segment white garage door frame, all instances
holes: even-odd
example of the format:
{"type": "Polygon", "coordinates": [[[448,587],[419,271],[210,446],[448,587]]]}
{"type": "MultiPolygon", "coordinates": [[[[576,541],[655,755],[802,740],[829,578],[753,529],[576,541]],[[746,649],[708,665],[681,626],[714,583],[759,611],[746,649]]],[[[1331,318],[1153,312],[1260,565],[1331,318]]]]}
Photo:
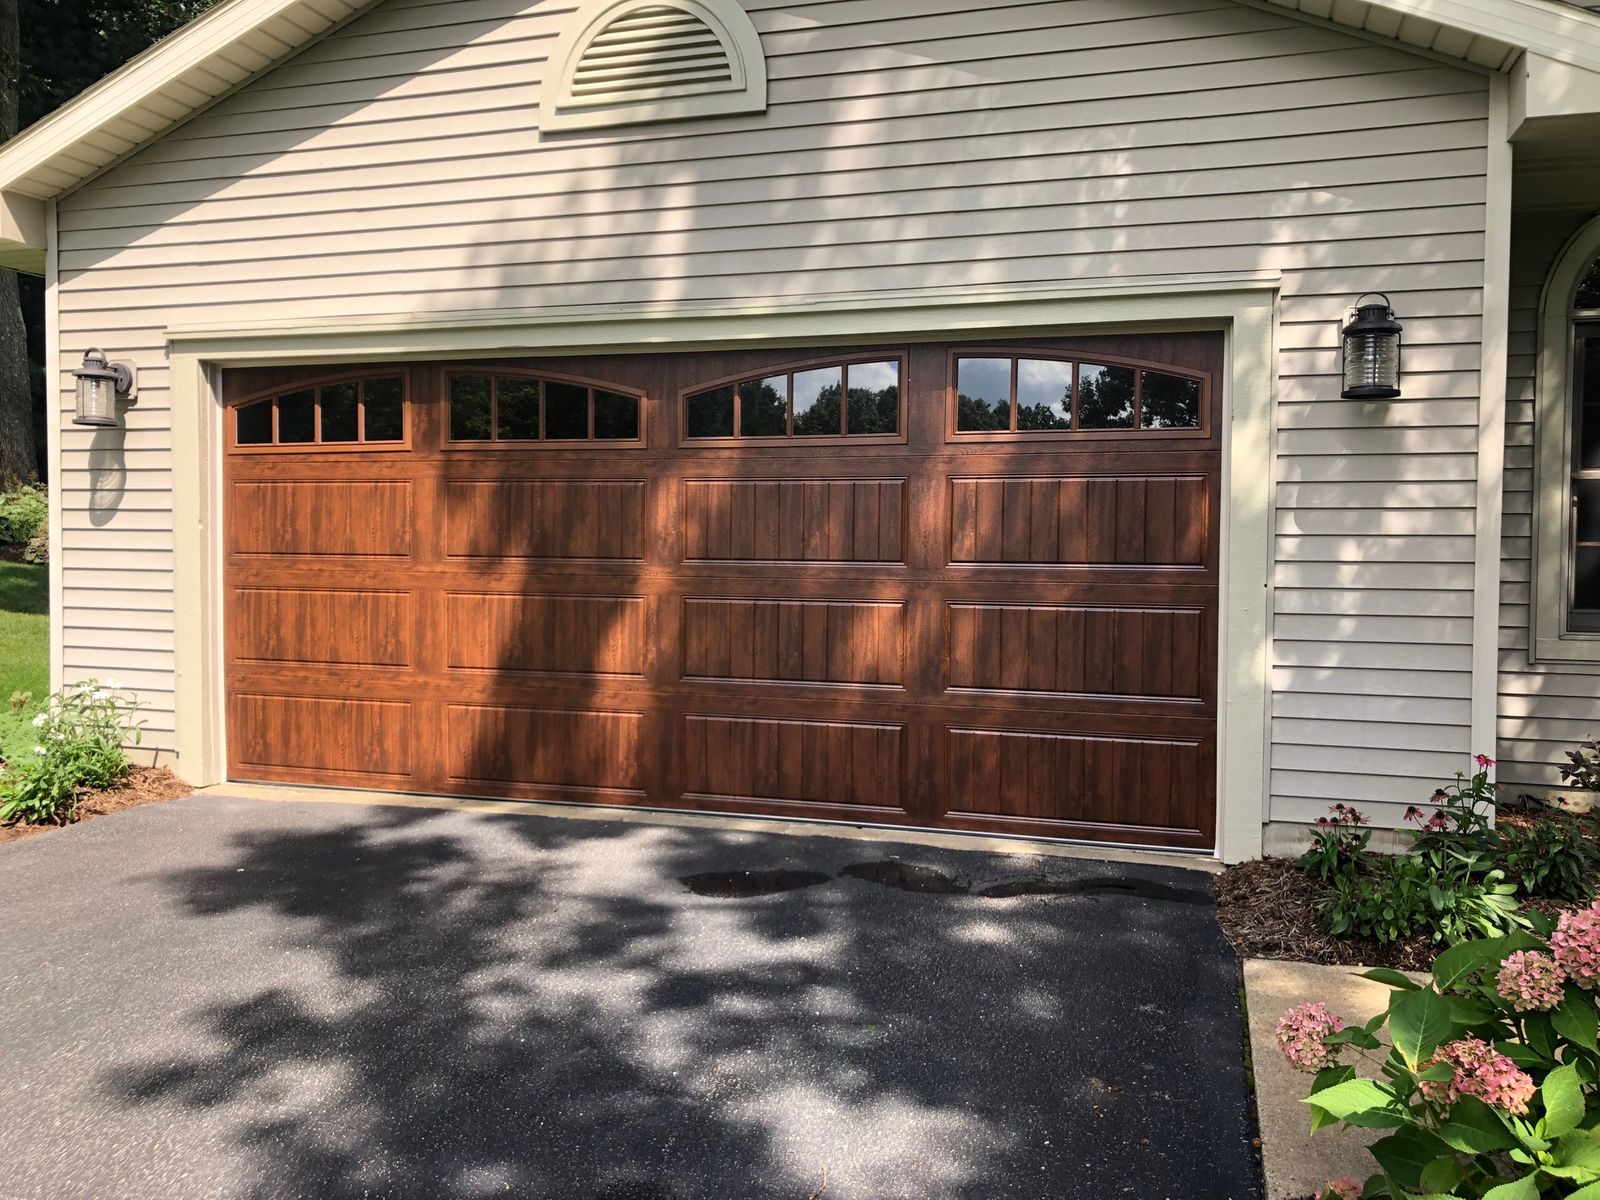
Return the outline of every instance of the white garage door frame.
{"type": "Polygon", "coordinates": [[[221,514],[222,426],[218,379],[222,367],[713,349],[741,345],[838,344],[1004,332],[1007,336],[1145,332],[1166,329],[1218,330],[1225,333],[1222,543],[1217,856],[1231,862],[1260,855],[1267,793],[1267,651],[1269,631],[1275,321],[1279,282],[1273,274],[1140,281],[1136,286],[1018,289],[950,295],[910,294],[753,308],[684,307],[616,313],[556,310],[466,318],[381,318],[343,324],[265,326],[249,329],[196,326],[171,329],[173,413],[177,657],[176,734],[179,769],[197,787],[225,779],[221,514]]]}

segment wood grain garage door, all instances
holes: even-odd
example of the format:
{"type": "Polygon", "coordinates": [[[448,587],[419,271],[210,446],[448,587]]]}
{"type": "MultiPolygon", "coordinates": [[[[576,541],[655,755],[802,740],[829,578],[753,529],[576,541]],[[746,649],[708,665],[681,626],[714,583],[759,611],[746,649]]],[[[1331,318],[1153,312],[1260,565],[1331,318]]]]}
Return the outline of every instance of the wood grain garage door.
{"type": "Polygon", "coordinates": [[[1214,838],[1219,454],[1212,385],[1221,364],[1219,334],[523,360],[507,363],[241,370],[227,375],[226,552],[228,755],[232,779],[659,806],[1210,848],[1214,838]]]}

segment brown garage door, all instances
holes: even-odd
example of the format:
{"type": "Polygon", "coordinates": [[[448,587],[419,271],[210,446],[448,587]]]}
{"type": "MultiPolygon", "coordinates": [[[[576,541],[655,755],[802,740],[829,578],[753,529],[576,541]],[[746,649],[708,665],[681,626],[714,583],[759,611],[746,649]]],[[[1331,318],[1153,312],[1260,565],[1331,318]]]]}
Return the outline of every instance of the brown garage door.
{"type": "Polygon", "coordinates": [[[609,802],[1210,848],[1215,809],[1218,445],[1212,390],[1222,351],[1218,334],[1180,333],[1133,337],[548,359],[469,364],[244,370],[227,376],[226,539],[228,754],[232,778],[443,793],[609,802]]]}

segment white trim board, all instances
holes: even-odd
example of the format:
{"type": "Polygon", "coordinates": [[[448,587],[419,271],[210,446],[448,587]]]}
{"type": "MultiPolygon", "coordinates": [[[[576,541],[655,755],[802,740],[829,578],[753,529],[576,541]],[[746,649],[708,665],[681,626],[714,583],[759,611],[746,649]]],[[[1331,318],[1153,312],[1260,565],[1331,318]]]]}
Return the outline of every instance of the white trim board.
{"type": "Polygon", "coordinates": [[[197,786],[215,785],[225,778],[220,529],[221,408],[215,368],[264,363],[309,363],[407,358],[552,355],[603,349],[682,350],[728,344],[864,341],[883,336],[936,337],[982,330],[1073,333],[1160,328],[1211,328],[1228,336],[1222,414],[1224,469],[1220,590],[1217,857],[1233,862],[1260,855],[1267,779],[1267,611],[1271,548],[1270,475],[1276,285],[1265,278],[1224,285],[1202,282],[1159,289],[1081,290],[1034,297],[927,298],[735,311],[513,318],[451,322],[395,322],[358,329],[289,329],[173,334],[174,461],[191,464],[175,476],[176,620],[185,635],[177,643],[176,738],[182,773],[197,786]]]}
{"type": "Polygon", "coordinates": [[[1479,389],[1471,701],[1471,750],[1496,757],[1499,671],[1499,612],[1505,468],[1510,313],[1513,170],[1510,137],[1510,86],[1506,78],[1491,78],[1488,154],[1484,300],[1479,389]]]}

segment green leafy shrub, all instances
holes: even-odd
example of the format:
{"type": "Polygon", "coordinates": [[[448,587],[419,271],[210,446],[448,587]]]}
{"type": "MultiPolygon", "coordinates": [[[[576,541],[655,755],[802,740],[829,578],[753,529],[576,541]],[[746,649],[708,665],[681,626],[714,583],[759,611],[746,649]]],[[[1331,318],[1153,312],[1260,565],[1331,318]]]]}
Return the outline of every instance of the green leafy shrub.
{"type": "Polygon", "coordinates": [[[1469,780],[1459,773],[1455,785],[1434,793],[1435,813],[1424,821],[1420,808],[1408,809],[1407,818],[1422,824],[1414,845],[1421,850],[1445,850],[1471,856],[1487,868],[1501,871],[1520,896],[1579,900],[1591,897],[1595,892],[1594,876],[1600,868],[1600,851],[1571,818],[1545,810],[1530,816],[1526,824],[1492,824],[1489,817],[1496,807],[1493,787],[1487,781],[1487,769],[1494,761],[1479,755],[1479,771],[1469,780]]]}
{"type": "Polygon", "coordinates": [[[1462,943],[1441,953],[1424,987],[1391,970],[1366,973],[1393,989],[1386,1011],[1364,1026],[1345,1026],[1322,1004],[1305,1004],[1286,1013],[1277,1028],[1278,1043],[1293,1067],[1316,1074],[1309,1099],[1313,1132],[1335,1124],[1387,1131],[1370,1149],[1377,1169],[1356,1192],[1339,1180],[1324,1194],[1357,1195],[1364,1200],[1552,1200],[1596,1200],[1600,1195],[1600,1051],[1595,986],[1600,980],[1600,906],[1565,915],[1557,926],[1537,917],[1538,931],[1462,943]],[[1378,1065],[1379,1079],[1360,1078],[1348,1060],[1357,1055],[1378,1065]],[[1391,1046],[1385,1047],[1376,1035],[1386,1026],[1391,1046]]]}
{"type": "Polygon", "coordinates": [[[135,716],[140,705],[113,680],[103,686],[93,679],[67,688],[51,697],[46,707],[31,722],[38,740],[30,753],[19,756],[0,777],[0,823],[68,824],[76,819],[78,804],[85,792],[108,786],[127,775],[131,765],[123,747],[126,741],[140,742],[141,730],[135,716]]]}
{"type": "Polygon", "coordinates": [[[0,544],[27,546],[43,530],[47,529],[48,517],[47,492],[41,485],[28,484],[0,493],[0,544]]]}
{"type": "Polygon", "coordinates": [[[46,564],[49,560],[49,541],[48,524],[40,526],[39,530],[28,541],[23,551],[22,556],[23,561],[32,564],[46,564]]]}
{"type": "Polygon", "coordinates": [[[1522,896],[1573,900],[1589,899],[1595,894],[1595,879],[1600,870],[1600,848],[1585,836],[1580,826],[1570,817],[1541,814],[1532,818],[1526,825],[1502,825],[1495,829],[1495,860],[1522,896]]]}
{"type": "Polygon", "coordinates": [[[1407,855],[1379,858],[1365,872],[1334,878],[1330,895],[1317,906],[1325,925],[1333,935],[1367,938],[1384,945],[1425,934],[1431,941],[1453,943],[1470,937],[1503,934],[1525,922],[1514,898],[1516,885],[1506,882],[1502,871],[1486,868],[1476,856],[1438,848],[1407,855]]]}
{"type": "Polygon", "coordinates": [[[1329,809],[1330,816],[1318,818],[1312,834],[1312,846],[1296,861],[1299,870],[1327,881],[1354,876],[1367,862],[1371,831],[1363,828],[1369,822],[1357,809],[1337,802],[1329,809]]]}

